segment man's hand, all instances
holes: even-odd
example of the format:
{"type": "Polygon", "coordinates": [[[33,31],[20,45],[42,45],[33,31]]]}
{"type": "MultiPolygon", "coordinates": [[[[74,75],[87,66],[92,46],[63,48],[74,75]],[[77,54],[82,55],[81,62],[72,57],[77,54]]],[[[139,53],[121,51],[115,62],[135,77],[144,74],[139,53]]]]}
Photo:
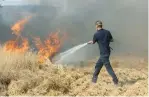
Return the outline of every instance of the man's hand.
{"type": "Polygon", "coordinates": [[[89,41],[88,44],[93,44],[93,41],[89,41]]]}

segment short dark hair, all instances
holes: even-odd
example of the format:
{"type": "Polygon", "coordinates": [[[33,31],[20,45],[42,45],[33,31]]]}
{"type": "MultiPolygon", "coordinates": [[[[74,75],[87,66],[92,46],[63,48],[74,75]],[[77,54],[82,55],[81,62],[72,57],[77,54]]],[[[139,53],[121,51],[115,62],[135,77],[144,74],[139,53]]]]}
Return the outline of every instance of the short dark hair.
{"type": "Polygon", "coordinates": [[[99,20],[95,22],[95,25],[102,28],[103,24],[102,26],[102,21],[99,20]]]}

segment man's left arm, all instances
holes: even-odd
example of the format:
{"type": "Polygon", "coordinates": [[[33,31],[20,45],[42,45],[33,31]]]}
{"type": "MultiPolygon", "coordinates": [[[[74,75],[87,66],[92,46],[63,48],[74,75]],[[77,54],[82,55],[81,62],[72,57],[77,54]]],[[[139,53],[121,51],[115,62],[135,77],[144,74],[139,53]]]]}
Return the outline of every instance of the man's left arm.
{"type": "Polygon", "coordinates": [[[88,44],[95,44],[97,41],[96,34],[94,34],[93,39],[93,40],[88,42],[88,44]]]}
{"type": "Polygon", "coordinates": [[[97,37],[96,32],[93,37],[93,43],[94,45],[97,41],[97,37]]]}

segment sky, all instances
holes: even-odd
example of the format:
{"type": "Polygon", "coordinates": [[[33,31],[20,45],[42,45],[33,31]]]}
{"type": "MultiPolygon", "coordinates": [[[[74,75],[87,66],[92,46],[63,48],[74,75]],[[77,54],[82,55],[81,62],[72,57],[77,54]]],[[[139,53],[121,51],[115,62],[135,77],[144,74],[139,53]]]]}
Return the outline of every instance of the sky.
{"type": "Polygon", "coordinates": [[[1,1],[2,3],[2,5],[20,5],[22,2],[22,0],[4,0],[6,1],[1,1]]]}
{"type": "MultiPolygon", "coordinates": [[[[2,5],[6,6],[4,5],[20,5],[33,4],[34,3],[33,2],[28,3],[30,2],[26,2],[29,0],[6,0],[4,1],[0,0],[2,4],[2,5]]],[[[36,0],[36,3],[35,1],[34,4],[38,4],[39,2],[38,1],[40,0],[36,0]]],[[[32,0],[30,0],[30,1],[31,1],[32,0]]]]}

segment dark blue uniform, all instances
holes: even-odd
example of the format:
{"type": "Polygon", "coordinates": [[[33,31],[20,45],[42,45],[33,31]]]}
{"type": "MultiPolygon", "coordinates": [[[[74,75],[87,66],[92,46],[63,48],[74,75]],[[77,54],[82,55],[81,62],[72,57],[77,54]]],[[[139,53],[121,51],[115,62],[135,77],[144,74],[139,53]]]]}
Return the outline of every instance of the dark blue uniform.
{"type": "Polygon", "coordinates": [[[99,30],[94,34],[93,40],[93,44],[97,42],[99,46],[100,52],[100,57],[96,64],[95,69],[95,73],[94,71],[92,82],[96,83],[98,76],[98,75],[100,71],[104,64],[108,72],[112,77],[115,84],[119,83],[118,82],[118,80],[111,66],[109,59],[111,51],[110,42],[113,42],[113,38],[111,34],[108,30],[102,29],[99,30]]]}

